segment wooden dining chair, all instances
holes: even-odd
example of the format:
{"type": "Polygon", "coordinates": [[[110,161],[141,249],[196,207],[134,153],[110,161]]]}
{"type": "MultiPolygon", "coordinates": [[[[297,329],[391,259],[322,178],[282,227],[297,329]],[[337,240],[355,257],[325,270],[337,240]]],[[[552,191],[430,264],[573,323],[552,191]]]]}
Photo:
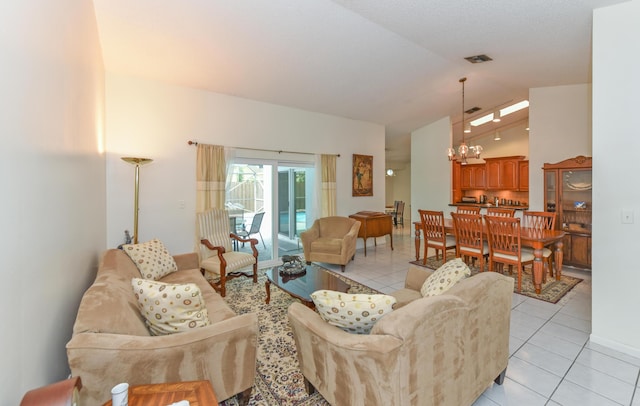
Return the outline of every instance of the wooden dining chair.
{"type": "Polygon", "coordinates": [[[489,255],[489,249],[488,244],[483,237],[483,223],[481,214],[474,214],[456,213],[452,212],[451,214],[453,221],[454,230],[456,245],[456,257],[468,259],[470,256],[471,258],[480,260],[479,271],[483,273],[485,260],[489,255]]]}
{"type": "MultiPolygon", "coordinates": [[[[531,211],[523,211],[522,227],[526,227],[541,230],[551,230],[555,229],[555,225],[557,213],[555,212],[531,211]]],[[[550,277],[554,277],[553,260],[553,251],[549,248],[545,247],[543,250],[543,256],[545,260],[545,264],[548,268],[548,273],[550,277]]],[[[546,282],[546,278],[547,272],[543,272],[543,282],[546,282]]]]}
{"type": "Polygon", "coordinates": [[[521,245],[521,219],[513,217],[493,216],[485,215],[484,218],[487,228],[489,248],[489,270],[493,272],[495,264],[508,265],[510,268],[515,267],[517,272],[517,292],[521,292],[523,266],[534,263],[534,253],[529,249],[523,249],[521,245]]]}
{"type": "Polygon", "coordinates": [[[475,214],[479,215],[480,213],[481,208],[480,207],[468,206],[457,206],[456,212],[460,214],[475,214]]]}
{"type": "Polygon", "coordinates": [[[515,215],[515,209],[504,208],[500,207],[488,207],[487,210],[487,214],[485,215],[492,216],[514,217],[515,215]]]}
{"type": "Polygon", "coordinates": [[[456,244],[454,236],[445,233],[444,220],[444,216],[443,211],[418,210],[421,220],[422,229],[424,238],[424,252],[423,265],[426,265],[427,253],[429,247],[434,248],[436,255],[436,260],[438,260],[438,253],[442,250],[443,256],[443,265],[446,260],[446,251],[450,249],[455,249],[456,244]]]}

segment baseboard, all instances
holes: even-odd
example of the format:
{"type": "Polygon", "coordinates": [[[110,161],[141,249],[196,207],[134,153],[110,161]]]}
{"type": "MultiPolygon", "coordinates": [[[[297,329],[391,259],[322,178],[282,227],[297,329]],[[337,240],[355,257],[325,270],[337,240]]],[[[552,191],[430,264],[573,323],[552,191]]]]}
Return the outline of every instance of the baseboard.
{"type": "Polygon", "coordinates": [[[613,350],[635,357],[640,359],[640,349],[623,344],[613,340],[608,339],[591,334],[590,337],[590,341],[595,344],[598,344],[613,350]]]}

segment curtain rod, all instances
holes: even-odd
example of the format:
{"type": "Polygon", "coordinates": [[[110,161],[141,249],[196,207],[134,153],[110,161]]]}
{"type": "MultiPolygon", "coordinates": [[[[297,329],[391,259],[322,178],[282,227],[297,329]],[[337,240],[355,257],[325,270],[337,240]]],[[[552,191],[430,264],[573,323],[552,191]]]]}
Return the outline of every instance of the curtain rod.
{"type": "MultiPolygon", "coordinates": [[[[270,152],[283,153],[301,154],[308,155],[316,155],[315,153],[291,151],[281,150],[261,149],[257,148],[237,147],[233,147],[233,148],[245,150],[270,152]]],[[[192,145],[197,146],[199,142],[189,140],[187,145],[192,145]]],[[[331,155],[335,155],[336,157],[340,157],[340,154],[328,154],[331,155]]]]}

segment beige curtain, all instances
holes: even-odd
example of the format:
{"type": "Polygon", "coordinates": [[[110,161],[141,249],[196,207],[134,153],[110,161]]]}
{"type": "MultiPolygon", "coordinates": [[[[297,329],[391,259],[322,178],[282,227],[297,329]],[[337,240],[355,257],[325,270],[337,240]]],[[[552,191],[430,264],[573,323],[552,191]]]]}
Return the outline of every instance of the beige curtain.
{"type": "Polygon", "coordinates": [[[336,162],[337,158],[336,155],[328,155],[322,154],[321,159],[321,217],[333,216],[337,213],[336,182],[336,162]]]}
{"type": "Polygon", "coordinates": [[[198,144],[197,148],[196,179],[197,183],[196,200],[196,212],[202,212],[212,208],[224,208],[225,199],[226,165],[224,147],[215,145],[198,144]]]}

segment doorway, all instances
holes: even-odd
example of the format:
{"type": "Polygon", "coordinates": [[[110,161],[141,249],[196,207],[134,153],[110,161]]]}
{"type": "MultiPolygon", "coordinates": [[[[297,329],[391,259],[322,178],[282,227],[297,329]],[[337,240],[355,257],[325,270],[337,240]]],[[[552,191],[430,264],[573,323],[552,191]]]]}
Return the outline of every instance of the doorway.
{"type": "MultiPolygon", "coordinates": [[[[273,161],[254,159],[236,159],[230,166],[227,177],[225,206],[231,218],[236,220],[231,222],[233,228],[235,223],[236,231],[250,230],[255,214],[264,212],[259,234],[250,235],[258,240],[259,262],[280,258],[283,255],[296,255],[303,252],[299,237],[300,233],[308,229],[315,219],[315,203],[312,197],[315,183],[314,168],[312,164],[273,161]]],[[[246,243],[244,248],[240,244],[239,250],[250,252],[250,246],[246,243]]]]}

